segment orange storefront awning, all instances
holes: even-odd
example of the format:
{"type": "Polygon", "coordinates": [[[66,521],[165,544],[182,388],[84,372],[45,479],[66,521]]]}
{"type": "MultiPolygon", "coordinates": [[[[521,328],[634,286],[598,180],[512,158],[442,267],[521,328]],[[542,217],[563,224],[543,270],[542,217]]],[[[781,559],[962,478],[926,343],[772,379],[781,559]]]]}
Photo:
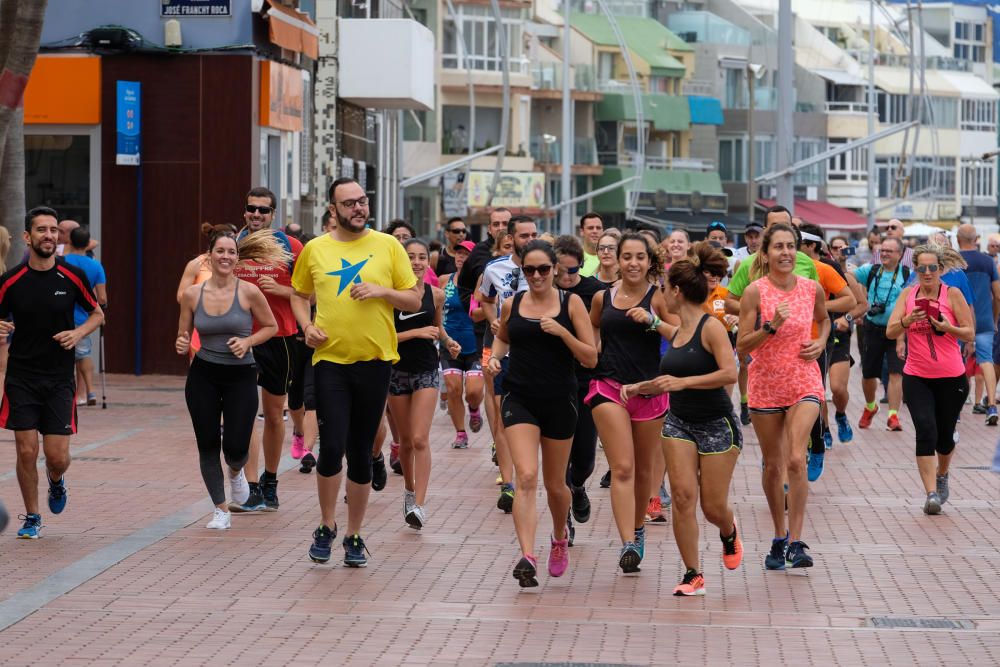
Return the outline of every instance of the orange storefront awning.
{"type": "Polygon", "coordinates": [[[268,21],[269,37],[272,43],[287,49],[302,53],[314,60],[318,58],[318,46],[319,30],[307,14],[281,4],[278,0],[267,0],[266,11],[265,15],[268,21]]]}
{"type": "Polygon", "coordinates": [[[72,55],[38,55],[24,94],[24,122],[28,124],[99,124],[101,120],[101,60],[100,56],[72,55]]]}

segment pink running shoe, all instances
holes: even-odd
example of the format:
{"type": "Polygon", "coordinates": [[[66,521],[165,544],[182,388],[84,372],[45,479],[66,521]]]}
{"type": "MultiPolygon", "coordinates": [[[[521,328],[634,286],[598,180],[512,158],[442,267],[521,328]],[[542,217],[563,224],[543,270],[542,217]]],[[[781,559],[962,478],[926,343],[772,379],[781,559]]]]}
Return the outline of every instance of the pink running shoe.
{"type": "Polygon", "coordinates": [[[400,445],[396,442],[391,442],[389,462],[390,466],[394,473],[402,475],[402,467],[399,458],[399,451],[400,445]]]}
{"type": "Polygon", "coordinates": [[[551,539],[551,546],[548,561],[548,568],[549,574],[553,577],[560,577],[567,571],[569,564],[568,537],[562,540],[555,540],[553,536],[551,539]]]}
{"type": "Polygon", "coordinates": [[[304,442],[304,438],[303,434],[293,433],[291,448],[291,454],[292,458],[297,460],[302,458],[305,453],[304,442]]]}
{"type": "Polygon", "coordinates": [[[474,433],[478,433],[483,425],[483,419],[480,411],[478,408],[474,410],[470,409],[469,422],[470,430],[474,433]]]}

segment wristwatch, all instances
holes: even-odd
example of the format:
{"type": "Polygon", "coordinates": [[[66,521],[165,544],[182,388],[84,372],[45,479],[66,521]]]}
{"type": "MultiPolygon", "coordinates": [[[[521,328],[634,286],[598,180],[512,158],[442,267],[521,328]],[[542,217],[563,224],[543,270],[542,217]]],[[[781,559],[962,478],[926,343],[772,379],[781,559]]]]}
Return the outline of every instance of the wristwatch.
{"type": "Polygon", "coordinates": [[[844,316],[845,321],[849,324],[851,324],[854,322],[854,318],[850,313],[846,313],[844,316]]]}
{"type": "Polygon", "coordinates": [[[777,328],[771,326],[771,321],[765,321],[763,324],[762,329],[767,333],[774,336],[777,332],[777,328]]]}

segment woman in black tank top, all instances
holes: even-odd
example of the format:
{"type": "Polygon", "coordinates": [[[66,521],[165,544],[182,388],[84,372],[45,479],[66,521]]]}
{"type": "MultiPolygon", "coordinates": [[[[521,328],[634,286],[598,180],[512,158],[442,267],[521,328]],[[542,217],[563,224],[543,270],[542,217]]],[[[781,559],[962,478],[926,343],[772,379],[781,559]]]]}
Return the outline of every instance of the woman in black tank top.
{"type": "Polygon", "coordinates": [[[593,327],[599,332],[600,361],[587,397],[611,470],[611,504],[622,545],[618,563],[624,573],[636,573],[644,554],[645,533],[644,520],[650,496],[657,495],[662,479],[662,471],[656,476],[653,456],[659,456],[660,427],[668,404],[664,397],[633,397],[627,400],[621,397],[621,386],[654,378],[657,374],[661,336],[658,326],[671,317],[662,294],[655,286],[660,276],[660,266],[653,247],[645,236],[631,232],[623,235],[618,247],[619,268],[622,278],[617,285],[594,296],[590,316],[593,327]]]}
{"type": "Polygon", "coordinates": [[[529,289],[504,302],[487,372],[494,376],[501,370],[500,359],[509,354],[509,366],[504,378],[500,410],[515,471],[517,490],[513,505],[513,518],[522,556],[512,573],[522,587],[537,586],[537,563],[534,553],[534,542],[537,524],[536,493],[538,470],[538,452],[541,444],[543,477],[553,524],[548,570],[552,577],[563,576],[569,564],[567,523],[571,497],[565,478],[576,421],[576,382],[574,359],[586,367],[594,367],[598,358],[587,313],[579,296],[558,290],[552,284],[558,260],[550,245],[543,241],[532,241],[525,246],[522,256],[522,279],[527,281],[529,289]]]}
{"type": "MultiPolygon", "coordinates": [[[[434,343],[438,340],[454,356],[460,352],[460,346],[448,337],[442,326],[443,291],[424,283],[424,293],[419,310],[409,314],[394,309],[394,320],[397,333],[399,360],[391,370],[388,402],[399,439],[399,458],[404,478],[404,519],[407,525],[419,531],[426,522],[424,506],[431,468],[431,456],[429,446],[429,434],[437,400],[439,354],[434,343]]],[[[417,281],[421,282],[428,267],[429,250],[422,240],[410,238],[404,245],[417,281]]]]}
{"type": "Polygon", "coordinates": [[[662,359],[659,376],[648,381],[622,387],[623,396],[670,393],[671,409],[663,424],[662,444],[672,496],[673,531],[686,571],[674,594],[680,596],[703,595],[705,588],[698,557],[698,525],[695,512],[699,494],[705,518],[719,528],[723,549],[723,563],[729,569],[736,569],[742,560],[742,546],[737,534],[734,514],[728,503],[728,493],[733,471],[742,446],[742,436],[726,387],[736,380],[737,374],[732,345],[724,326],[718,319],[704,312],[702,306],[708,294],[707,274],[724,275],[728,267],[727,259],[707,242],[695,245],[695,257],[675,262],[669,270],[665,296],[670,311],[680,316],[681,326],[668,328],[671,346],[662,359]]]}

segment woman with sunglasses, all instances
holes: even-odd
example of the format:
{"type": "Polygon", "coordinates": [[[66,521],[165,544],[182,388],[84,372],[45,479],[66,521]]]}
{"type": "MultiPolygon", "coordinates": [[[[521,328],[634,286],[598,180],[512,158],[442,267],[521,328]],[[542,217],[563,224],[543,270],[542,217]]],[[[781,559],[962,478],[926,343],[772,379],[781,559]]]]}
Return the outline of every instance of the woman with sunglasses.
{"type": "Polygon", "coordinates": [[[539,447],[541,451],[543,479],[553,526],[547,570],[552,577],[562,577],[569,565],[567,521],[571,500],[566,474],[577,419],[575,361],[589,368],[596,364],[597,354],[586,310],[580,297],[555,288],[553,281],[558,257],[547,242],[535,240],[524,245],[521,258],[521,279],[527,281],[528,289],[504,301],[489,367],[490,374],[495,376],[501,369],[500,359],[509,354],[509,366],[504,379],[501,409],[505,431],[514,465],[518,491],[513,504],[514,523],[522,555],[513,572],[521,587],[537,587],[537,562],[534,546],[537,523],[536,505],[539,447]]]}
{"type": "Polygon", "coordinates": [[[605,286],[610,286],[619,279],[617,253],[620,234],[616,235],[611,233],[605,232],[600,238],[596,247],[598,262],[598,268],[593,277],[599,281],[605,286]]]}
{"type": "Polygon", "coordinates": [[[818,359],[825,349],[830,327],[824,292],[817,281],[794,275],[799,240],[792,227],[784,223],[770,225],[764,234],[761,249],[754,258],[750,273],[762,276],[747,287],[740,301],[740,316],[737,350],[741,358],[749,354],[754,358],[748,369],[748,406],[764,459],[763,484],[776,533],[764,565],[768,570],[813,567],[813,558],[806,552],[808,545],[801,541],[808,493],[804,444],[817,418],[824,393],[818,359]],[[818,324],[818,335],[813,337],[813,322],[818,324]],[[786,520],[785,478],[788,483],[786,520]]]}
{"type": "Polygon", "coordinates": [[[653,456],[659,448],[661,424],[668,407],[667,395],[635,396],[627,400],[622,397],[621,386],[648,381],[659,374],[661,336],[657,328],[664,319],[675,321],[667,309],[662,292],[658,289],[661,273],[654,249],[645,236],[631,232],[624,234],[618,247],[618,261],[622,277],[619,283],[594,296],[591,309],[591,323],[599,334],[600,360],[586,399],[591,408],[611,471],[611,504],[622,545],[618,564],[624,573],[637,573],[644,554],[645,534],[644,519],[651,490],[660,484],[653,471],[653,456]]]}
{"type": "Polygon", "coordinates": [[[903,389],[916,434],[916,460],[925,495],[923,510],[928,515],[938,515],[949,496],[949,468],[955,445],[953,434],[961,410],[969,391],[964,362],[958,341],[972,342],[976,336],[970,307],[959,289],[944,284],[941,279],[943,256],[939,246],[921,245],[914,250],[918,285],[903,290],[890,317],[886,335],[893,340],[905,336],[907,352],[903,373],[903,389]]]}
{"type": "MultiPolygon", "coordinates": [[[[459,354],[461,347],[445,333],[442,327],[444,292],[425,283],[420,308],[413,312],[393,311],[397,336],[399,359],[391,368],[388,401],[399,439],[399,458],[404,478],[404,521],[412,528],[419,530],[426,524],[425,502],[431,467],[429,439],[437,393],[439,356],[434,342],[439,340],[453,359],[459,354]]],[[[428,268],[429,248],[421,239],[409,239],[404,244],[414,274],[419,282],[428,268]]]]}

